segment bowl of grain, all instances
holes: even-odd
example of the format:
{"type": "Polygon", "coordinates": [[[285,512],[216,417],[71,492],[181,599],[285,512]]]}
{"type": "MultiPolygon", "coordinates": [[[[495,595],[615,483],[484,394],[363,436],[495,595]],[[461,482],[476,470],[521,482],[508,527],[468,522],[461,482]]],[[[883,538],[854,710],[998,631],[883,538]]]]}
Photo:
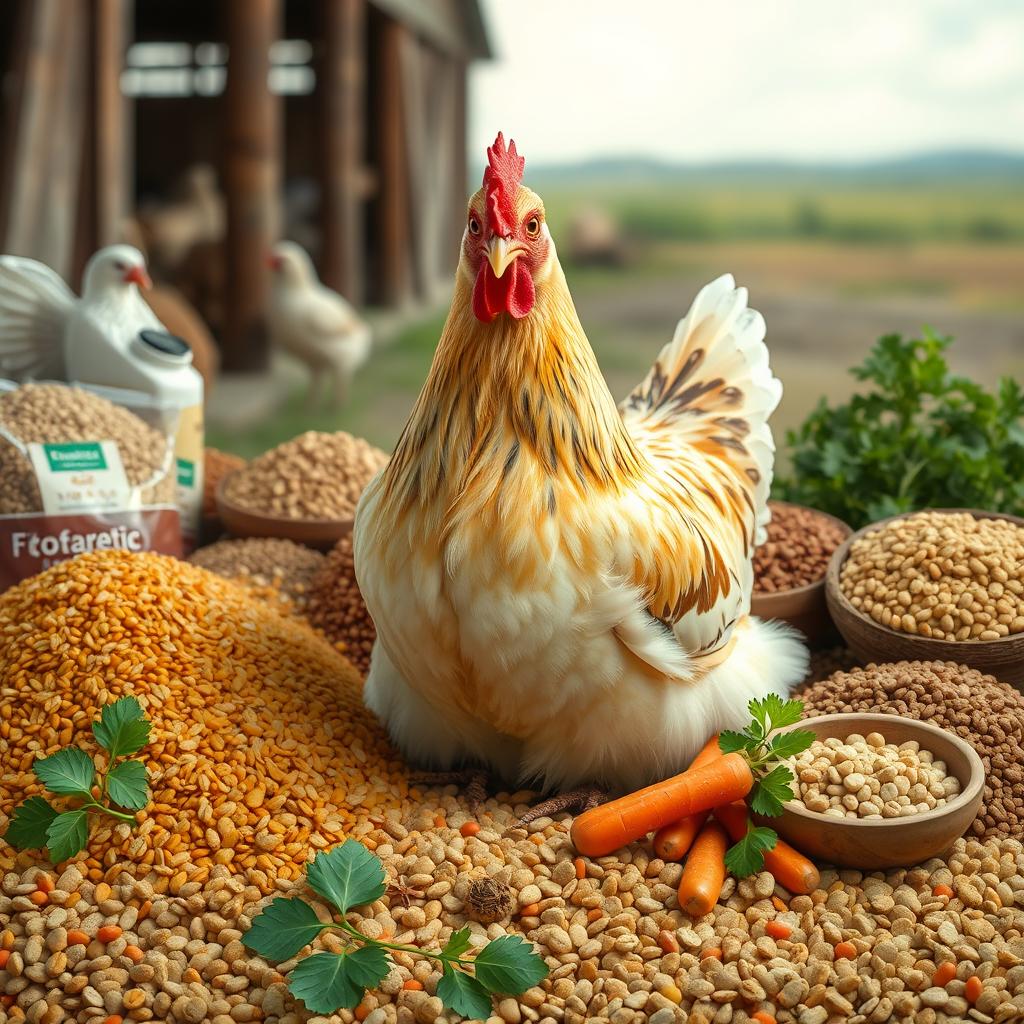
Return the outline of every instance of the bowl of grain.
{"type": "Polygon", "coordinates": [[[356,506],[364,488],[389,459],[387,455],[364,440],[342,432],[329,433],[309,431],[272,449],[222,478],[216,489],[217,511],[227,531],[235,537],[264,537],[281,538],[325,550],[352,531],[356,506]]]}
{"type": "Polygon", "coordinates": [[[889,517],[852,534],[833,554],[826,579],[826,596],[830,613],[848,646],[862,662],[950,660],[966,664],[1018,686],[1024,685],[1024,518],[970,509],[938,509],[889,517]]]}
{"type": "Polygon", "coordinates": [[[786,803],[781,816],[764,821],[789,843],[807,855],[829,863],[865,870],[914,865],[943,854],[969,829],[981,806],[985,780],[984,764],[975,749],[957,735],[927,723],[886,714],[837,713],[803,720],[791,728],[811,731],[816,738],[811,748],[793,759],[796,799],[786,803]]]}
{"type": "Polygon", "coordinates": [[[836,517],[804,506],[773,500],[768,503],[773,517],[766,528],[767,538],[754,552],[754,589],[751,602],[751,613],[762,618],[787,622],[802,632],[812,647],[825,646],[837,637],[829,615],[825,594],[825,578],[831,554],[851,532],[851,528],[836,517]]]}

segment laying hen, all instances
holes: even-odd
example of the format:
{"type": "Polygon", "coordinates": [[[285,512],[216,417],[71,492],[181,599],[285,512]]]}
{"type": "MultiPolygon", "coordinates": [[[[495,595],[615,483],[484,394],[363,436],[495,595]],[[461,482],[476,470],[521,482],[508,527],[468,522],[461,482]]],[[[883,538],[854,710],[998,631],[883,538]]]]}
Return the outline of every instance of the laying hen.
{"type": "Polygon", "coordinates": [[[320,283],[311,258],[297,243],[284,241],[276,245],[268,260],[273,276],[268,314],[271,342],[307,365],[310,373],[309,404],[316,405],[321,384],[326,384],[333,405],[341,405],[347,397],[354,373],[369,357],[372,341],[370,328],[343,297],[320,283]]]}
{"type": "Polygon", "coordinates": [[[782,393],[768,366],[764,321],[727,275],[704,287],[646,378],[616,409],[575,310],[538,196],[521,183],[524,161],[499,135],[489,152],[483,185],[470,201],[452,305],[428,377],[390,463],[363,493],[354,528],[357,579],[378,633],[364,697],[411,760],[441,768],[477,761],[508,780],[562,787],[636,788],[681,770],[713,731],[746,724],[748,699],[789,689],[805,672],[806,652],[794,633],[748,616],[752,586],[752,549],[764,533],[774,448],[768,420],[782,393]]]}

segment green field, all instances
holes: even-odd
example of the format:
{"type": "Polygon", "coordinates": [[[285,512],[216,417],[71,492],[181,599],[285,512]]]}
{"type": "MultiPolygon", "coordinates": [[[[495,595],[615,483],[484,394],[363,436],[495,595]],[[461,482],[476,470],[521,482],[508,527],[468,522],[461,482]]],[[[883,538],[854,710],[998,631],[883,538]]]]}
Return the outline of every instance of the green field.
{"type": "MultiPolygon", "coordinates": [[[[569,182],[561,177],[529,181],[543,197],[579,313],[613,392],[619,398],[641,378],[701,284],[727,270],[750,289],[751,303],[767,317],[772,364],[787,390],[776,420],[780,429],[798,423],[822,394],[841,399],[853,385],[844,370],[858,362],[877,337],[894,330],[912,334],[926,324],[960,339],[951,352],[953,365],[991,384],[1001,373],[1024,375],[1024,191],[1019,180],[999,177],[975,181],[824,183],[815,177],[782,182],[777,174],[763,181],[643,180],[569,182]],[[624,261],[619,267],[573,266],[565,239],[575,214],[593,208],[606,210],[622,230],[624,261]]],[[[347,429],[389,449],[397,438],[427,372],[445,314],[437,310],[379,347],[357,380],[350,404],[339,412],[310,410],[298,389],[276,414],[242,432],[209,431],[211,444],[251,456],[306,429],[347,429]]]]}

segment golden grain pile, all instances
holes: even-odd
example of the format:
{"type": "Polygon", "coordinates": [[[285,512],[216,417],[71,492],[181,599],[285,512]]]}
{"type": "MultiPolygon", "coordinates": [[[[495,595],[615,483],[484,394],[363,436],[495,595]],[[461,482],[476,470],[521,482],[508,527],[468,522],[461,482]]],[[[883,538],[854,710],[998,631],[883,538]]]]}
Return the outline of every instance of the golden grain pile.
{"type": "Polygon", "coordinates": [[[89,728],[101,705],[125,694],[138,696],[153,724],[152,740],[144,752],[151,774],[152,805],[139,815],[139,828],[97,822],[91,838],[92,872],[126,860],[153,867],[172,893],[188,879],[201,882],[214,864],[228,865],[268,892],[276,879],[298,878],[311,851],[339,843],[355,823],[388,808],[405,809],[407,788],[401,763],[361,700],[359,676],[336,650],[304,624],[284,615],[240,586],[169,557],[108,551],[82,556],[25,581],[0,596],[0,833],[16,803],[39,790],[32,771],[33,760],[74,742],[94,751],[89,728]]]}

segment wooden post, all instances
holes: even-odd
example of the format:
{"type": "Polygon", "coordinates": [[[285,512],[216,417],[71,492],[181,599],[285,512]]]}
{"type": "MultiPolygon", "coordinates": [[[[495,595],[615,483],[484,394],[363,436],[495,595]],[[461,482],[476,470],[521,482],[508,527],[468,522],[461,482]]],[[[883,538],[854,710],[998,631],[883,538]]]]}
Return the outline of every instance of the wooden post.
{"type": "Polygon", "coordinates": [[[377,62],[379,111],[377,160],[379,173],[379,186],[377,208],[377,278],[382,302],[389,305],[402,305],[407,298],[409,286],[410,230],[402,93],[404,35],[406,30],[402,24],[389,18],[384,18],[381,24],[377,62]]]}
{"type": "Polygon", "coordinates": [[[364,247],[362,206],[365,133],[364,109],[366,84],[365,58],[366,36],[366,0],[322,0],[321,17],[322,47],[317,79],[320,150],[321,221],[323,236],[320,273],[323,281],[357,304],[364,299],[363,261],[364,247]]]}
{"type": "MultiPolygon", "coordinates": [[[[451,219],[451,252],[447,259],[457,262],[462,236],[465,229],[465,213],[471,191],[468,180],[467,127],[467,64],[452,57],[454,121],[452,140],[452,193],[453,215],[451,219]]],[[[478,183],[473,184],[474,191],[478,183]]]]}
{"type": "Polygon", "coordinates": [[[125,0],[91,0],[88,6],[89,15],[86,95],[90,116],[84,119],[81,126],[83,155],[79,184],[78,212],[72,261],[71,280],[77,283],[88,260],[97,249],[121,240],[128,209],[129,176],[132,172],[128,143],[128,99],[121,94],[120,81],[128,39],[128,7],[125,0]]]}
{"type": "Polygon", "coordinates": [[[228,57],[224,102],[225,122],[224,178],[227,210],[225,320],[223,347],[223,369],[231,371],[257,371],[267,368],[269,355],[265,318],[269,281],[266,257],[279,232],[281,99],[271,93],[268,82],[271,44],[280,36],[281,0],[226,0],[228,57]]]}
{"type": "Polygon", "coordinates": [[[114,243],[120,236],[127,209],[126,138],[127,102],[121,93],[120,79],[127,47],[128,7],[124,0],[94,0],[94,66],[92,70],[95,93],[95,169],[96,247],[114,243]]]}

